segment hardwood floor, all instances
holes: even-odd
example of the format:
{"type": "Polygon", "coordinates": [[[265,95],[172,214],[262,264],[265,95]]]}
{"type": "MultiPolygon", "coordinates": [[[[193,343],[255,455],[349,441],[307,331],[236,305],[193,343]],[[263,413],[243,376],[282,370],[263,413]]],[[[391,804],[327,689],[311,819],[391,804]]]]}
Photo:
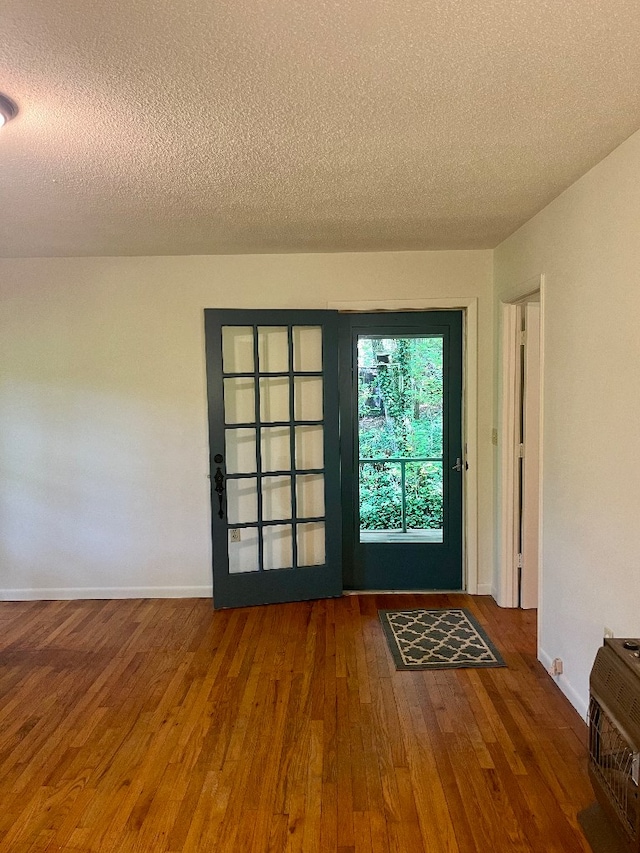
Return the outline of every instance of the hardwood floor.
{"type": "Polygon", "coordinates": [[[535,613],[499,609],[491,599],[462,596],[378,595],[213,613],[209,600],[0,602],[0,851],[128,852],[211,851],[218,853],[472,853],[589,851],[575,816],[594,799],[586,774],[586,727],[535,659],[535,613]],[[466,606],[478,617],[503,655],[509,668],[428,672],[395,672],[377,616],[377,608],[466,606]]]}

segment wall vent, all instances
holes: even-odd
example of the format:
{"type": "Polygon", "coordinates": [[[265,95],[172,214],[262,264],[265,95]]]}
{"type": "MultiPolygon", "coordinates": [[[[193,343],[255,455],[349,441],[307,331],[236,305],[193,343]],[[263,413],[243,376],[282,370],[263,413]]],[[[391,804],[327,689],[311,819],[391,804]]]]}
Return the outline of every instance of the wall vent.
{"type": "Polygon", "coordinates": [[[640,756],[640,640],[607,638],[597,654],[590,677],[589,732],[589,775],[598,801],[615,826],[630,853],[640,853],[640,814],[639,810],[640,756]]]}

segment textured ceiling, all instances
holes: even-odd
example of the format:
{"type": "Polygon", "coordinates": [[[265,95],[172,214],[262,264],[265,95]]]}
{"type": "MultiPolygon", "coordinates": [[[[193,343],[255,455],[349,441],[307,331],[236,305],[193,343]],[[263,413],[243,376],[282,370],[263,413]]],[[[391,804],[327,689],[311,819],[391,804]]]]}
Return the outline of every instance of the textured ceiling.
{"type": "Polygon", "coordinates": [[[130,255],[478,248],[495,246],[640,126],[640,3],[636,0],[177,0],[1,0],[0,89],[17,101],[21,113],[0,132],[0,255],[7,256],[130,255]]]}

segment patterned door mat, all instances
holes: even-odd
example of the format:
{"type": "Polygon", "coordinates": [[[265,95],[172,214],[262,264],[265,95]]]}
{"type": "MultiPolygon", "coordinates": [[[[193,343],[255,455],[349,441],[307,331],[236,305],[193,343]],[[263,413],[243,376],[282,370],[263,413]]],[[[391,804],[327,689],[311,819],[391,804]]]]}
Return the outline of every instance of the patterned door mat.
{"type": "Polygon", "coordinates": [[[379,615],[397,670],[418,670],[475,667],[502,667],[506,666],[501,656],[483,629],[466,609],[439,609],[429,610],[417,609],[404,611],[380,610],[379,615]]]}

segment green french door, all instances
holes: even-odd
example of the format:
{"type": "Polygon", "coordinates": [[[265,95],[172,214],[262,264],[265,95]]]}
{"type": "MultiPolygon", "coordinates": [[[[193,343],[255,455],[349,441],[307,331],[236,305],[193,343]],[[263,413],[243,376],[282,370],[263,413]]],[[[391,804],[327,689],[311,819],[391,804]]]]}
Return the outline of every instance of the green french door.
{"type": "Polygon", "coordinates": [[[223,608],[337,596],[342,592],[340,478],[338,407],[337,313],[328,311],[258,310],[212,310],[205,310],[205,327],[208,394],[212,523],[214,608],[223,608]]]}
{"type": "Polygon", "coordinates": [[[462,311],[347,314],[340,318],[342,484],[344,547],[344,586],[353,589],[436,590],[462,589],[462,508],[464,464],[462,442],[462,311]]]}

